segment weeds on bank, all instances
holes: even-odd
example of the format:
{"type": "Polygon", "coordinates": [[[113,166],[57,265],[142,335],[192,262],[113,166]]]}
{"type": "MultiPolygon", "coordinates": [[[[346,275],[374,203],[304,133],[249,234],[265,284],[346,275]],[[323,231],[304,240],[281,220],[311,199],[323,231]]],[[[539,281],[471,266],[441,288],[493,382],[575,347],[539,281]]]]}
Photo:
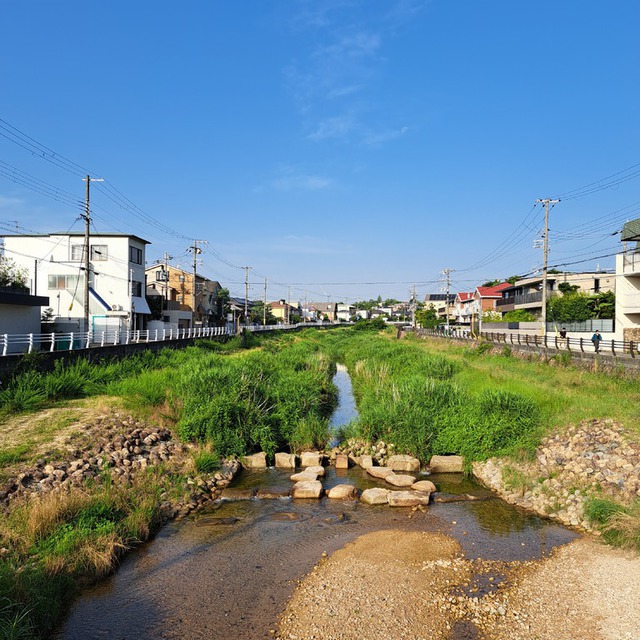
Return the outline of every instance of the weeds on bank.
{"type": "Polygon", "coordinates": [[[590,498],[585,505],[585,514],[590,522],[596,525],[602,533],[603,538],[610,544],[621,547],[634,549],[640,552],[640,500],[636,499],[630,506],[624,506],[603,498],[590,498]]]}
{"type": "Polygon", "coordinates": [[[76,591],[79,579],[96,579],[112,571],[119,556],[129,547],[148,538],[160,522],[160,497],[168,478],[157,470],[149,470],[145,477],[128,486],[112,484],[108,475],[102,476],[101,480],[83,488],[72,488],[31,498],[16,506],[0,524],[0,546],[8,550],[0,559],[0,593],[4,595],[0,603],[0,638],[39,638],[47,635],[61,614],[64,605],[76,591]]]}

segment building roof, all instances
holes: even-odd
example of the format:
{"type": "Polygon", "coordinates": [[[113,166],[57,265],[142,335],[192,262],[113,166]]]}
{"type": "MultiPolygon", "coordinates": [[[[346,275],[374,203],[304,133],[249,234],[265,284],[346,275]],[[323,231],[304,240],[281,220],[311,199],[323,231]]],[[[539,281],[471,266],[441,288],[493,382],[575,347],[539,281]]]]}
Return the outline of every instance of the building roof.
{"type": "MultiPolygon", "coordinates": [[[[17,238],[22,237],[36,237],[45,238],[55,236],[84,237],[84,232],[72,232],[35,233],[31,234],[2,234],[2,237],[8,238],[11,237],[17,238]]],[[[104,233],[92,232],[89,237],[118,237],[134,239],[144,244],[150,244],[152,243],[136,235],[116,232],[112,233],[104,233]]]]}
{"type": "Polygon", "coordinates": [[[640,241],[640,218],[626,222],[624,225],[621,234],[621,241],[640,241]]]}
{"type": "Polygon", "coordinates": [[[456,298],[460,300],[462,302],[464,302],[473,298],[473,292],[460,292],[456,294],[456,298]]]}
{"type": "Polygon", "coordinates": [[[511,287],[512,286],[509,282],[505,282],[498,285],[492,286],[490,287],[478,286],[476,290],[482,298],[502,298],[502,291],[511,287]]]}

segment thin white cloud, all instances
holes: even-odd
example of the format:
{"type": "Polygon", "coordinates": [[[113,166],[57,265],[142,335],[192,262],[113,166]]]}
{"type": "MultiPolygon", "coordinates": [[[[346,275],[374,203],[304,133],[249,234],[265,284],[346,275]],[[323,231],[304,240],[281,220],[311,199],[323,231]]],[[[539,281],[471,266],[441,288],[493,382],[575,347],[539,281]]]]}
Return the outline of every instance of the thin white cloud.
{"type": "Polygon", "coordinates": [[[376,146],[394,140],[403,136],[410,130],[405,126],[398,129],[386,130],[388,131],[372,132],[363,136],[363,143],[372,146],[376,146]]]}
{"type": "Polygon", "coordinates": [[[313,131],[306,138],[315,141],[320,141],[332,138],[344,138],[357,129],[357,125],[355,117],[351,114],[341,116],[337,116],[325,119],[316,124],[313,131]]]}
{"type": "Polygon", "coordinates": [[[286,168],[280,176],[270,181],[270,186],[279,191],[294,191],[298,190],[313,191],[323,190],[331,186],[333,182],[330,178],[318,175],[301,173],[291,168],[286,168]]]}
{"type": "Polygon", "coordinates": [[[328,56],[334,58],[341,58],[350,57],[355,58],[360,57],[373,56],[381,46],[381,38],[379,34],[370,32],[361,31],[351,35],[345,36],[329,45],[317,49],[314,53],[314,57],[319,57],[328,56]]]}

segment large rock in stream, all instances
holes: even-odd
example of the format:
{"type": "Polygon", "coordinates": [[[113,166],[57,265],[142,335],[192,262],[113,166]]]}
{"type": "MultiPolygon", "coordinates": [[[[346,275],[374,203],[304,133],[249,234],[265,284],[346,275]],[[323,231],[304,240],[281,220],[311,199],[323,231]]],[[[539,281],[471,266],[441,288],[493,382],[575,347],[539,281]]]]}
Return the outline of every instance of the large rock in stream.
{"type": "Polygon", "coordinates": [[[397,475],[394,473],[385,476],[385,481],[390,484],[397,487],[411,487],[415,482],[415,477],[408,475],[397,475]]]}
{"type": "Polygon", "coordinates": [[[246,469],[267,469],[266,452],[259,452],[249,456],[244,456],[242,459],[242,466],[246,469]]]}
{"type": "Polygon", "coordinates": [[[295,454],[291,454],[283,452],[279,452],[275,454],[275,467],[278,468],[295,469],[296,463],[296,458],[295,454]]]}
{"type": "Polygon", "coordinates": [[[464,460],[462,456],[451,455],[447,456],[433,455],[430,461],[429,466],[431,473],[463,473],[463,464],[464,460]]]}
{"type": "Polygon", "coordinates": [[[300,455],[300,466],[304,468],[304,467],[315,466],[320,466],[322,462],[322,454],[315,452],[302,452],[300,455]]]}
{"type": "Polygon", "coordinates": [[[394,473],[393,470],[387,467],[377,467],[373,466],[366,469],[367,473],[373,477],[380,479],[384,479],[388,476],[394,473]]]}
{"type": "Polygon", "coordinates": [[[297,482],[293,487],[291,493],[293,499],[318,499],[322,496],[323,488],[320,481],[315,480],[313,481],[307,481],[297,482]]]}
{"type": "Polygon", "coordinates": [[[412,507],[422,505],[428,505],[430,496],[430,494],[428,494],[416,491],[390,491],[388,497],[389,506],[396,507],[412,507]]]}
{"type": "Polygon", "coordinates": [[[381,488],[370,488],[363,491],[360,500],[366,504],[372,505],[388,504],[388,497],[391,492],[390,490],[381,488]]]}
{"type": "Polygon", "coordinates": [[[420,459],[407,455],[393,455],[388,458],[386,466],[395,471],[420,471],[420,459]]]}
{"type": "Polygon", "coordinates": [[[355,486],[346,484],[340,484],[331,488],[327,493],[327,497],[331,499],[337,499],[352,500],[358,498],[358,490],[355,486]]]}

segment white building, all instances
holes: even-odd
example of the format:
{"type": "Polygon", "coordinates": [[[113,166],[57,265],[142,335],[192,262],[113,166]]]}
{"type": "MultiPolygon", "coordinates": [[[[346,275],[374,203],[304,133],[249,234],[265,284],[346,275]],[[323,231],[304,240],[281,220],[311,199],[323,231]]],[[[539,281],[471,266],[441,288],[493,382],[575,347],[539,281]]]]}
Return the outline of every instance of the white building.
{"type": "Polygon", "coordinates": [[[640,338],[640,218],[626,223],[623,227],[621,238],[624,244],[623,252],[616,256],[616,282],[615,335],[616,339],[637,342],[640,338]]]}
{"type": "MultiPolygon", "coordinates": [[[[142,329],[150,311],[145,298],[145,247],[149,242],[137,236],[115,233],[106,234],[96,233],[90,235],[89,254],[89,302],[90,330],[99,331],[105,328],[114,329],[142,329]]],[[[70,331],[77,330],[83,331],[85,278],[84,267],[84,233],[4,235],[4,253],[28,272],[28,281],[32,294],[48,296],[54,319],[56,330],[70,331]]]]}

